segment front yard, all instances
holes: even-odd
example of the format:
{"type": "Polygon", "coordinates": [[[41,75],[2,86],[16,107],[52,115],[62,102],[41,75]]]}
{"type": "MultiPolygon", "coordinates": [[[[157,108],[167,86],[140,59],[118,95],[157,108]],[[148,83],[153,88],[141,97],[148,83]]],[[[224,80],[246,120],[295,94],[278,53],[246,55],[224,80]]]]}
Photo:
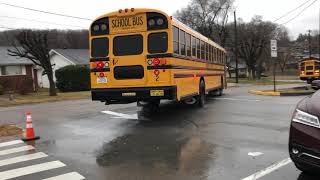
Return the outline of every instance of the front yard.
{"type": "Polygon", "coordinates": [[[48,91],[45,89],[43,89],[38,92],[25,95],[14,94],[14,98],[11,102],[9,99],[9,95],[8,94],[2,95],[0,95],[0,107],[6,107],[10,106],[26,104],[37,103],[49,102],[67,100],[87,99],[91,98],[90,97],[90,92],[88,91],[74,92],[68,92],[64,93],[60,92],[57,96],[50,96],[48,95],[48,91]]]}

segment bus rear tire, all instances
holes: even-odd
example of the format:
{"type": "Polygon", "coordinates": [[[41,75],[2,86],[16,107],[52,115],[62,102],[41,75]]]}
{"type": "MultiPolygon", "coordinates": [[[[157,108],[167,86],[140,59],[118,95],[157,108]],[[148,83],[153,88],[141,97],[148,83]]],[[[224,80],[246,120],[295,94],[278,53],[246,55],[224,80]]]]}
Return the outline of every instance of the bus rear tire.
{"type": "Polygon", "coordinates": [[[199,86],[199,94],[197,98],[197,103],[198,107],[203,108],[205,105],[206,94],[205,93],[205,84],[204,80],[201,80],[199,86]]]}

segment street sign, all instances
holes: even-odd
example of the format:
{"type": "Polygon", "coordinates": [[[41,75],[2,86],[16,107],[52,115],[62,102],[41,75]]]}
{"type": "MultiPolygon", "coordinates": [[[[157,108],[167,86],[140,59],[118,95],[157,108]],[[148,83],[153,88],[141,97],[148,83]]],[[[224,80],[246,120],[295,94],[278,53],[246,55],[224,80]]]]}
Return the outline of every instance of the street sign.
{"type": "Polygon", "coordinates": [[[271,51],[277,51],[277,40],[271,40],[271,51]]]}
{"type": "Polygon", "coordinates": [[[276,58],[277,56],[277,40],[271,40],[270,45],[271,43],[271,57],[276,58]]]}

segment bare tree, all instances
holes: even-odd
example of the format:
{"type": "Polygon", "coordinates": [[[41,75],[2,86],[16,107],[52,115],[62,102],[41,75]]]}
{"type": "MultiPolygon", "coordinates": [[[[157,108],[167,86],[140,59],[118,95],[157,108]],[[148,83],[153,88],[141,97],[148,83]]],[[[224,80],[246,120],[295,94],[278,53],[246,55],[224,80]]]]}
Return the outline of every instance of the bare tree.
{"type": "Polygon", "coordinates": [[[176,12],[175,17],[192,28],[196,30],[205,36],[210,38],[214,40],[222,46],[224,47],[228,36],[228,32],[226,26],[228,19],[228,15],[232,7],[233,0],[192,0],[190,4],[186,8],[180,9],[182,10],[176,12]]]}
{"type": "Polygon", "coordinates": [[[13,44],[13,49],[8,49],[8,53],[10,56],[14,56],[28,59],[34,63],[34,64],[39,66],[43,68],[44,72],[47,76],[49,81],[50,86],[49,89],[49,95],[51,96],[55,96],[57,95],[56,91],[55,84],[53,77],[53,71],[49,53],[50,50],[48,44],[48,31],[41,31],[25,30],[16,35],[15,37],[16,41],[13,44]]]}
{"type": "Polygon", "coordinates": [[[249,72],[249,77],[255,79],[257,74],[259,78],[263,70],[263,65],[267,60],[267,58],[262,58],[268,56],[263,56],[268,52],[268,48],[270,40],[275,36],[275,32],[277,25],[273,23],[269,22],[263,21],[261,16],[256,16],[248,23],[240,22],[238,27],[239,41],[238,47],[239,51],[238,52],[240,57],[246,62],[249,72]]]}
{"type": "Polygon", "coordinates": [[[281,72],[284,73],[285,70],[288,63],[288,62],[292,56],[292,53],[289,47],[285,48],[282,48],[280,52],[279,50],[279,55],[278,60],[281,72]]]}

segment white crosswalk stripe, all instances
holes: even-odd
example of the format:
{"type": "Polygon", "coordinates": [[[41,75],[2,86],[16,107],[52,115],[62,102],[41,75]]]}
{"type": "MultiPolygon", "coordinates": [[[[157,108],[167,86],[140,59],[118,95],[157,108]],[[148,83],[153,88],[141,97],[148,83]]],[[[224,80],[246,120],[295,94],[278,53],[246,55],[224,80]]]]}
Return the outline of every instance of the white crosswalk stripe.
{"type": "Polygon", "coordinates": [[[0,148],[3,147],[14,145],[23,143],[23,141],[21,140],[13,140],[15,141],[3,142],[5,143],[0,143],[0,148]]]}
{"type": "Polygon", "coordinates": [[[36,149],[32,146],[28,145],[26,146],[25,146],[9,149],[0,151],[0,156],[5,155],[16,153],[26,151],[32,150],[36,149]]]}
{"type": "Polygon", "coordinates": [[[42,180],[84,180],[85,178],[83,176],[76,172],[72,172],[70,173],[64,174],[57,176],[45,179],[42,180]]]}
{"type": "Polygon", "coordinates": [[[22,162],[38,159],[46,157],[47,157],[49,156],[41,152],[40,152],[38,153],[37,153],[26,155],[16,157],[8,159],[0,160],[0,167],[3,166],[17,163],[22,162]]]}
{"type": "MultiPolygon", "coordinates": [[[[19,140],[14,140],[12,141],[4,142],[0,143],[0,147],[8,149],[0,150],[0,158],[1,156],[0,165],[1,168],[6,168],[7,165],[7,170],[0,172],[0,180],[4,180],[16,178],[23,176],[36,174],[34,179],[36,179],[37,174],[42,172],[60,168],[66,167],[66,165],[60,161],[54,161],[46,162],[48,155],[42,152],[26,152],[32,150],[36,150],[35,147],[29,145],[25,145],[23,141],[19,140]],[[13,148],[9,146],[16,145],[21,145],[22,146],[13,148]],[[35,160],[39,160],[38,162],[45,161],[38,164],[34,164],[35,160]],[[12,169],[10,165],[14,164],[16,168],[12,169]],[[30,154],[23,153],[26,155],[21,155],[22,152],[32,153],[30,154]],[[20,163],[24,162],[24,167],[21,167],[20,163]],[[9,155],[7,159],[3,159],[8,155],[9,155]],[[26,163],[31,163],[30,165],[26,165],[26,163]]],[[[80,174],[76,172],[71,172],[64,174],[57,174],[52,177],[48,178],[44,180],[84,180],[85,178],[80,174]]]]}
{"type": "Polygon", "coordinates": [[[49,162],[38,164],[20,168],[10,170],[6,171],[0,172],[0,180],[5,180],[14,178],[22,176],[36,173],[49,170],[58,168],[66,166],[66,165],[59,161],[52,161],[50,162],[49,162]]]}

